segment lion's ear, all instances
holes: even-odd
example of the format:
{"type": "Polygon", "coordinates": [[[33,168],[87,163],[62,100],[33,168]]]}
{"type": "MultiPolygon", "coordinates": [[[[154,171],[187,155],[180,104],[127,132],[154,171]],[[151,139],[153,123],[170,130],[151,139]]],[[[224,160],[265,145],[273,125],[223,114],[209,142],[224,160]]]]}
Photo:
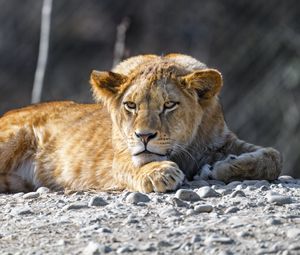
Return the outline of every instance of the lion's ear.
{"type": "Polygon", "coordinates": [[[190,88],[196,89],[198,96],[203,99],[209,99],[216,95],[220,92],[223,82],[222,77],[220,72],[214,69],[202,69],[204,70],[199,70],[187,75],[183,77],[182,78],[187,87],[190,88]]]}
{"type": "Polygon", "coordinates": [[[101,101],[106,99],[118,93],[121,84],[123,84],[127,79],[127,77],[121,74],[116,73],[112,72],[104,72],[93,70],[90,76],[90,84],[92,85],[92,89],[96,100],[101,101]]]}

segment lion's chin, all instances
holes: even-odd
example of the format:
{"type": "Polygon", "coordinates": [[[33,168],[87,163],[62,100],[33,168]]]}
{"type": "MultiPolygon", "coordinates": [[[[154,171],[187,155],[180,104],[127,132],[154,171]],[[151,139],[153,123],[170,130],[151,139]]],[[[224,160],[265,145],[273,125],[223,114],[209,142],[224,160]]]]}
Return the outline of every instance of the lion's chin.
{"type": "Polygon", "coordinates": [[[134,165],[137,167],[141,167],[141,166],[154,161],[162,161],[167,160],[167,156],[160,156],[155,154],[149,153],[144,153],[136,156],[132,156],[132,160],[134,165]]]}

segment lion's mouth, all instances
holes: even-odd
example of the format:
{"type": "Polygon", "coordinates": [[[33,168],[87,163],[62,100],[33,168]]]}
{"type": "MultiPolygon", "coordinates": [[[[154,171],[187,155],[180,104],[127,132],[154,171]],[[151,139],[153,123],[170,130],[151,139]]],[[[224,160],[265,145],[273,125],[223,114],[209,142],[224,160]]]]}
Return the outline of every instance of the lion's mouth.
{"type": "Polygon", "coordinates": [[[165,157],[166,155],[165,154],[161,154],[149,151],[146,149],[143,151],[139,152],[135,154],[132,155],[134,156],[145,155],[149,154],[147,155],[156,155],[161,157],[165,157]]]}

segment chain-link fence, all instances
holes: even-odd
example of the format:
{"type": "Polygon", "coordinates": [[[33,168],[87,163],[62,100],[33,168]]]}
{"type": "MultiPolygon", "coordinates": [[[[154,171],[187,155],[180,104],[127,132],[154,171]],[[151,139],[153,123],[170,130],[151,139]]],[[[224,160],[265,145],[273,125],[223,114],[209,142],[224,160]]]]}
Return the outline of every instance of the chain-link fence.
{"type": "MultiPolygon", "coordinates": [[[[274,146],[284,153],[285,172],[300,176],[300,92],[300,2],[296,0],[250,1],[239,1],[229,0],[225,1],[177,0],[152,1],[128,0],[85,0],[53,0],[49,53],[42,96],[42,101],[57,100],[74,100],[82,102],[91,102],[88,80],[91,69],[108,70],[112,65],[117,26],[126,16],[131,20],[126,35],[125,52],[127,56],[145,53],[162,54],[172,52],[178,52],[192,55],[223,73],[225,82],[221,98],[229,127],[244,140],[266,146],[274,146]]],[[[38,55],[42,0],[0,0],[0,114],[7,110],[25,105],[30,103],[34,76],[38,55]]]]}

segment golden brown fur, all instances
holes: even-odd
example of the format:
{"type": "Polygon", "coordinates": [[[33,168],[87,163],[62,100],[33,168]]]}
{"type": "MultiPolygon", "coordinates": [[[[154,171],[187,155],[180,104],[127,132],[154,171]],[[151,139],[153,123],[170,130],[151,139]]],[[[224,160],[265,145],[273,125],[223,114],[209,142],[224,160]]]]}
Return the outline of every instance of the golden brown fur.
{"type": "Polygon", "coordinates": [[[206,164],[213,165],[210,177],[225,181],[245,179],[265,179],[272,180],[278,177],[282,167],[280,154],[272,148],[264,148],[248,144],[240,140],[227,128],[217,96],[222,86],[222,75],[216,70],[208,68],[203,64],[188,56],[177,54],[173,54],[162,57],[151,55],[137,56],[124,61],[111,72],[92,71],[91,82],[94,95],[98,104],[78,104],[71,102],[56,102],[40,104],[9,112],[0,119],[0,192],[13,192],[31,190],[41,186],[47,186],[53,189],[67,188],[77,190],[87,189],[108,190],[136,190],[144,192],[174,190],[181,184],[185,175],[189,180],[206,164]]]}

